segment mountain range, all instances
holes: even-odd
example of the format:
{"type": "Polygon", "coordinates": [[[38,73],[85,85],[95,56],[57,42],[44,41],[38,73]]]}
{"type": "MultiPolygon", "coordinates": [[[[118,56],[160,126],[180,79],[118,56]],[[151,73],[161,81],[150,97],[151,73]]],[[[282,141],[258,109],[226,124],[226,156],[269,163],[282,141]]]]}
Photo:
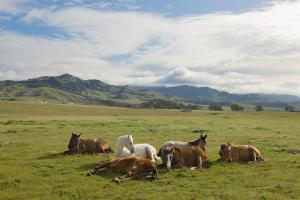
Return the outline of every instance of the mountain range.
{"type": "Polygon", "coordinates": [[[193,103],[202,104],[217,103],[223,105],[228,105],[234,102],[254,105],[258,104],[268,106],[282,107],[288,104],[300,105],[300,97],[293,95],[263,94],[254,93],[250,94],[232,94],[224,91],[220,91],[207,87],[197,87],[185,85],[170,87],[145,87],[123,86],[118,86],[107,84],[98,80],[83,80],[69,74],[64,74],[60,76],[47,76],[21,81],[14,81],[8,80],[4,81],[0,81],[0,100],[7,100],[47,101],[52,102],[69,103],[92,104],[120,106],[124,106],[137,105],[151,100],[160,99],[168,101],[184,103],[193,103]]]}
{"type": "Polygon", "coordinates": [[[213,102],[218,103],[224,105],[230,104],[233,102],[238,102],[242,103],[256,105],[254,104],[273,105],[280,105],[292,103],[300,103],[300,97],[295,95],[275,94],[262,94],[258,93],[240,94],[232,94],[224,91],[220,91],[207,87],[197,87],[186,85],[179,85],[181,86],[167,87],[148,87],[148,89],[156,91],[178,97],[190,100],[196,102],[204,104],[208,104],[213,102]]]}

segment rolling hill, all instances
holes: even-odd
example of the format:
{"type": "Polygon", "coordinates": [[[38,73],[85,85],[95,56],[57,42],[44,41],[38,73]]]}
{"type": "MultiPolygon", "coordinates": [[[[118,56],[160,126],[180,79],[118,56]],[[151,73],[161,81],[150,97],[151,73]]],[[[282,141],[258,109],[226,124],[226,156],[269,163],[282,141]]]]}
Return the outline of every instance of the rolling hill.
{"type": "Polygon", "coordinates": [[[147,89],[139,88],[128,86],[116,86],[107,84],[98,80],[83,80],[69,74],[64,74],[60,76],[48,76],[22,81],[0,81],[0,99],[5,100],[17,100],[40,101],[44,101],[66,103],[99,104],[98,105],[126,106],[134,104],[138,104],[153,99],[164,99],[172,101],[180,99],[169,95],[147,89]]]}
{"type": "Polygon", "coordinates": [[[207,87],[197,87],[185,85],[170,87],[147,87],[119,86],[111,85],[98,80],[83,80],[69,74],[64,74],[60,76],[47,76],[21,81],[0,81],[0,100],[13,100],[34,101],[67,103],[90,104],[129,107],[141,105],[153,107],[157,104],[164,107],[174,107],[178,107],[180,103],[208,104],[213,103],[217,103],[223,105],[229,105],[234,102],[251,105],[256,105],[258,104],[270,107],[283,107],[288,104],[300,106],[300,99],[298,96],[290,95],[264,94],[232,94],[224,91],[220,91],[207,87]]]}

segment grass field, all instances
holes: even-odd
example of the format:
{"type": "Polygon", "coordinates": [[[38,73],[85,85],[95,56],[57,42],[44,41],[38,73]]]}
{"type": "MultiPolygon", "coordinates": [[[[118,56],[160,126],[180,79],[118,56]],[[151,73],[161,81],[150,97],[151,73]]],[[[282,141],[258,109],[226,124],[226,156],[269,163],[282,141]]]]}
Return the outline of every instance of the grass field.
{"type": "Polygon", "coordinates": [[[175,110],[151,110],[72,105],[41,104],[13,102],[0,102],[0,199],[146,199],[300,199],[300,154],[292,154],[289,150],[300,150],[300,113],[270,112],[219,112],[197,111],[190,113],[186,113],[175,110]],[[198,133],[192,132],[201,128],[208,130],[208,144],[207,148],[210,161],[218,160],[218,151],[220,144],[228,141],[241,144],[252,144],[261,150],[266,162],[252,165],[240,163],[221,163],[215,162],[211,168],[193,171],[186,169],[181,169],[168,171],[160,170],[160,177],[158,181],[135,180],[117,185],[111,180],[119,174],[108,172],[98,176],[86,177],[85,174],[94,167],[97,162],[113,158],[114,154],[104,155],[61,155],[60,153],[67,149],[68,142],[72,131],[83,133],[82,138],[102,137],[115,149],[116,137],[125,134],[133,134],[136,143],[149,143],[158,148],[164,142],[168,140],[178,140],[189,141],[198,137],[198,133]]]}

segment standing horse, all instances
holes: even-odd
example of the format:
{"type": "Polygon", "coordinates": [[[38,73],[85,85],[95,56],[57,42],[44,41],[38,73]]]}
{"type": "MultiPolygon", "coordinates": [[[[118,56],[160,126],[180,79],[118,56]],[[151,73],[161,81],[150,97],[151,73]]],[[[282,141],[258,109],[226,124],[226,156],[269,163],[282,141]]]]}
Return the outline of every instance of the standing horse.
{"type": "Polygon", "coordinates": [[[110,170],[116,172],[125,173],[125,175],[118,177],[113,180],[118,183],[119,183],[123,181],[134,179],[140,177],[142,177],[153,180],[157,179],[158,175],[158,172],[154,163],[150,160],[145,158],[139,157],[129,157],[125,158],[118,158],[108,161],[106,161],[102,163],[97,165],[92,172],[88,173],[89,176],[96,174],[96,173],[101,171],[110,170]]]}
{"type": "Polygon", "coordinates": [[[233,161],[242,161],[250,163],[259,161],[263,161],[263,159],[260,152],[256,147],[249,145],[236,145],[228,143],[226,144],[222,144],[220,148],[219,154],[221,158],[220,159],[220,160],[232,162],[233,161]]]}
{"type": "Polygon", "coordinates": [[[133,143],[133,139],[131,135],[123,135],[118,138],[117,145],[117,152],[116,157],[127,157],[134,156],[146,158],[151,160],[154,162],[161,159],[156,155],[156,148],[149,144],[135,144],[133,143]]]}
{"type": "Polygon", "coordinates": [[[191,169],[195,169],[202,168],[203,164],[206,164],[208,157],[205,151],[199,147],[193,146],[189,146],[181,147],[179,148],[174,145],[171,145],[162,150],[163,152],[162,156],[163,164],[167,169],[174,168],[190,167],[191,169]]]}
{"type": "Polygon", "coordinates": [[[162,156],[161,153],[162,155],[162,150],[164,150],[171,145],[175,145],[174,146],[179,148],[182,147],[191,146],[195,146],[199,147],[205,151],[205,147],[207,143],[207,135],[203,136],[202,137],[202,133],[199,138],[194,141],[190,142],[174,141],[168,141],[163,144],[160,149],[158,155],[159,156],[161,157],[162,156]]]}
{"type": "Polygon", "coordinates": [[[112,150],[104,140],[100,138],[96,139],[81,139],[80,137],[81,135],[72,132],[68,147],[69,150],[64,152],[65,153],[108,153],[113,152],[112,150]]]}

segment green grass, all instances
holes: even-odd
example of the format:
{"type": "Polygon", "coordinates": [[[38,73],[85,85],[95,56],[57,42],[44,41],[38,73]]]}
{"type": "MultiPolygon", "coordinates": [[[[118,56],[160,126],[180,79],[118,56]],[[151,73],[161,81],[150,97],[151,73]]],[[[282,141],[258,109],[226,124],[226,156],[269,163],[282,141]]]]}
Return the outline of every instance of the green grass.
{"type": "Polygon", "coordinates": [[[132,109],[92,106],[26,103],[22,102],[0,102],[0,199],[126,199],[300,199],[300,154],[290,154],[287,150],[300,149],[300,113],[268,112],[218,112],[198,111],[190,113],[186,113],[175,110],[158,110],[132,109]],[[229,141],[233,143],[254,145],[261,150],[266,162],[252,165],[240,163],[221,163],[215,162],[212,168],[193,171],[186,169],[173,170],[169,171],[159,170],[160,178],[156,181],[136,180],[127,182],[120,185],[113,183],[112,179],[119,174],[108,172],[97,176],[89,177],[84,176],[97,162],[113,158],[114,154],[104,155],[59,155],[66,149],[69,138],[72,131],[83,133],[82,138],[102,137],[115,149],[116,140],[119,135],[132,133],[136,143],[149,143],[158,148],[164,142],[168,140],[179,140],[188,141],[197,138],[198,134],[192,132],[201,128],[208,130],[208,144],[207,148],[210,161],[218,160],[218,151],[220,144],[229,141]]]}

